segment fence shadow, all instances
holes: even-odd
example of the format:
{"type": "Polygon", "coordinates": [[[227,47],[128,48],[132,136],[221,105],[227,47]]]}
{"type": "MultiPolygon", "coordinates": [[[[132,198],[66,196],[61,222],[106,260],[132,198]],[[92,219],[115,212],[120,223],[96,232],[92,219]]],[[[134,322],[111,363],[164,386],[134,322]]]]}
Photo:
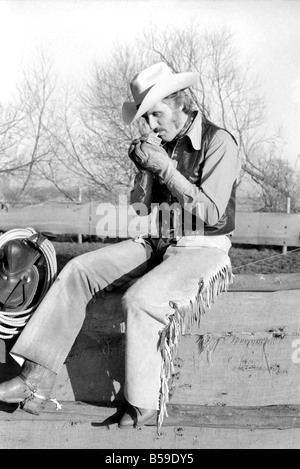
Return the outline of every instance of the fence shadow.
{"type": "MultiPolygon", "coordinates": [[[[123,388],[125,372],[125,335],[120,332],[123,318],[120,302],[123,292],[119,294],[100,296],[95,301],[91,301],[87,308],[86,318],[82,328],[56,380],[52,395],[61,401],[79,401],[108,406],[120,404],[124,402],[123,388]]],[[[17,338],[5,341],[5,356],[0,364],[0,383],[10,379],[20,374],[21,368],[9,354],[17,338]]],[[[12,410],[12,406],[4,406],[4,407],[12,410]]]]}
{"type": "Polygon", "coordinates": [[[86,317],[82,328],[65,362],[64,368],[58,377],[57,384],[54,391],[61,400],[73,400],[96,403],[103,405],[118,404],[124,401],[123,387],[125,375],[125,336],[122,332],[124,319],[121,304],[122,291],[99,295],[87,305],[86,317]]]}

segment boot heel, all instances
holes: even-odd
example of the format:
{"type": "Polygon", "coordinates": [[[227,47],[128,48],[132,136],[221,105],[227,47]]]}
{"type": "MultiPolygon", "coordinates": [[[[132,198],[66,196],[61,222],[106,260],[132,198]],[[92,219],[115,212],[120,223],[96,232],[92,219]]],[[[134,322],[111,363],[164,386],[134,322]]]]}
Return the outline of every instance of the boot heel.
{"type": "Polygon", "coordinates": [[[21,374],[15,378],[6,382],[0,384],[0,401],[11,403],[20,403],[20,408],[25,411],[38,416],[44,409],[47,402],[50,398],[52,389],[55,383],[56,373],[42,366],[28,360],[25,361],[21,374]]]}
{"type": "Polygon", "coordinates": [[[29,412],[27,413],[33,414],[39,416],[39,415],[44,409],[46,405],[47,401],[48,400],[42,400],[32,395],[27,399],[20,404],[20,408],[24,411],[29,412]]]}

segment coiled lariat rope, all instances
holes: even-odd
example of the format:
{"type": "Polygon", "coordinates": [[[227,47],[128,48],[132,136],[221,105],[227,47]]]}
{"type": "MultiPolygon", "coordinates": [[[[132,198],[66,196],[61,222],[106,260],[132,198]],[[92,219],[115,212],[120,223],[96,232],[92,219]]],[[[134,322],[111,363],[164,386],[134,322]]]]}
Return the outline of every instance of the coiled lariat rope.
{"type": "MultiPolygon", "coordinates": [[[[37,248],[42,252],[42,253],[46,261],[46,274],[42,290],[37,302],[24,311],[12,312],[4,311],[0,311],[0,339],[10,339],[19,334],[21,330],[26,324],[33,312],[39,305],[56,278],[57,270],[56,252],[52,243],[46,238],[44,238],[37,248]]],[[[40,236],[37,231],[30,227],[25,229],[14,229],[7,232],[0,236],[0,248],[9,241],[17,239],[28,239],[40,236]]]]}

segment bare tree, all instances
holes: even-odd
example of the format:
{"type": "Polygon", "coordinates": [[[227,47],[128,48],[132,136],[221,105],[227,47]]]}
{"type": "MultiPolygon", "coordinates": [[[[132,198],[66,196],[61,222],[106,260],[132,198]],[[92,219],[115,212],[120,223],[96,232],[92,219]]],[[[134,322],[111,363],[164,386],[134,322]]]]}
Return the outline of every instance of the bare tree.
{"type": "Polygon", "coordinates": [[[206,116],[222,127],[232,132],[238,141],[243,170],[251,176],[260,172],[257,163],[260,157],[260,148],[272,142],[277,135],[267,135],[265,129],[265,103],[257,79],[251,75],[250,64],[243,64],[236,49],[233,44],[233,34],[225,28],[218,30],[203,31],[199,23],[192,21],[188,28],[167,30],[161,33],[151,30],[145,33],[144,43],[153,59],[163,60],[176,72],[191,70],[199,73],[199,86],[192,92],[194,100],[206,116]]]}
{"type": "Polygon", "coordinates": [[[256,184],[256,190],[248,196],[258,211],[279,212],[286,212],[287,206],[287,198],[290,198],[290,206],[291,212],[298,212],[300,208],[299,198],[300,200],[300,174],[297,169],[297,165],[293,166],[290,162],[280,156],[268,154],[258,162],[258,168],[259,174],[265,174],[262,178],[253,176],[252,178],[256,184]]]}
{"type": "Polygon", "coordinates": [[[37,164],[42,163],[51,152],[51,146],[49,138],[49,130],[53,127],[54,111],[55,107],[54,94],[56,83],[52,69],[52,64],[44,54],[40,52],[37,62],[33,68],[24,72],[23,81],[17,88],[16,98],[0,110],[0,150],[1,156],[0,173],[6,177],[13,176],[14,182],[13,201],[20,201],[25,195],[30,181],[36,177],[37,164]]]}
{"type": "Polygon", "coordinates": [[[233,133],[239,144],[239,150],[242,163],[241,181],[246,173],[265,192],[264,197],[268,199],[268,187],[272,188],[270,175],[271,161],[279,157],[274,144],[279,133],[270,136],[266,130],[265,111],[265,103],[256,78],[252,77],[250,65],[242,62],[234,45],[233,35],[226,29],[210,31],[204,30],[197,22],[191,22],[189,26],[184,28],[174,28],[161,31],[150,29],[145,32],[142,39],[138,38],[135,45],[117,44],[106,61],[96,65],[80,94],[79,99],[73,97],[60,102],[61,106],[52,127],[48,127],[48,154],[44,153],[39,167],[41,175],[51,181],[64,196],[75,201],[78,196],[78,184],[89,198],[114,200],[121,192],[126,193],[134,174],[135,169],[127,155],[128,147],[131,140],[145,130],[141,122],[126,127],[121,120],[121,108],[123,101],[132,99],[128,84],[134,75],[143,68],[158,60],[165,61],[175,72],[188,71],[196,71],[199,76],[199,84],[190,91],[195,102],[205,115],[217,124],[233,133]]]}
{"type": "Polygon", "coordinates": [[[55,131],[51,132],[53,138],[52,145],[52,159],[44,169],[44,177],[52,181],[61,192],[70,199],[76,200],[78,191],[74,193],[74,181],[82,187],[84,196],[92,199],[116,201],[120,193],[126,194],[135,172],[134,166],[128,156],[129,143],[142,132],[142,124],[136,124],[132,126],[126,126],[122,123],[121,114],[121,107],[124,100],[131,100],[128,84],[137,69],[146,65],[139,51],[133,52],[128,46],[116,46],[112,54],[106,63],[96,66],[93,71],[90,80],[87,80],[86,86],[77,97],[73,94],[68,97],[57,115],[55,131]],[[71,185],[65,182],[71,178],[73,182],[73,190],[71,185]]]}
{"type": "Polygon", "coordinates": [[[159,60],[166,62],[174,72],[195,71],[199,74],[199,83],[190,90],[195,103],[209,119],[233,133],[239,144],[239,149],[242,165],[241,180],[245,171],[254,180],[267,180],[264,171],[268,166],[259,164],[260,159],[268,152],[267,148],[272,146],[278,134],[267,135],[265,123],[265,103],[256,78],[251,76],[250,64],[243,64],[235,47],[232,33],[226,29],[206,31],[196,22],[192,21],[187,28],[169,28],[164,31],[149,29],[144,33],[143,40],[138,39],[135,47],[122,46],[116,47],[106,64],[98,65],[85,95],[86,111],[83,121],[99,143],[101,141],[100,163],[106,168],[105,174],[108,174],[112,165],[116,172],[127,182],[132,176],[132,166],[127,157],[127,150],[130,139],[140,131],[136,123],[128,128],[122,124],[120,116],[121,105],[125,98],[131,99],[128,82],[141,68],[159,60]]]}

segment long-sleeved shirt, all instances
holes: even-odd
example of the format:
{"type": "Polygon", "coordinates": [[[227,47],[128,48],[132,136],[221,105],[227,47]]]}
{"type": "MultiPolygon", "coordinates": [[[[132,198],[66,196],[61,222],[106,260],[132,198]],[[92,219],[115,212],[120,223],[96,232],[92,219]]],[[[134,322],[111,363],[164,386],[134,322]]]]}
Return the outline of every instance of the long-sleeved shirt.
{"type": "Polygon", "coordinates": [[[204,235],[212,235],[227,234],[234,230],[236,181],[239,175],[240,165],[238,154],[238,148],[234,137],[227,131],[222,129],[210,122],[198,112],[191,126],[185,135],[171,142],[165,143],[163,147],[174,162],[176,169],[172,178],[167,184],[161,184],[155,176],[148,171],[140,171],[136,177],[134,187],[131,193],[131,203],[144,203],[150,211],[154,204],[166,203],[171,205],[175,202],[179,203],[182,208],[191,212],[193,216],[202,220],[204,224],[204,235]]]}

